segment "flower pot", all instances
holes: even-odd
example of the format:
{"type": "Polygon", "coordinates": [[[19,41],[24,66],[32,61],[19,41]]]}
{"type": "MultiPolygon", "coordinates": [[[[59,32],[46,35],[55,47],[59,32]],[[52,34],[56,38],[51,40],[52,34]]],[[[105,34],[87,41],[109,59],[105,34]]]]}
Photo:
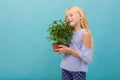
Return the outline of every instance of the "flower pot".
{"type": "Polygon", "coordinates": [[[68,47],[70,46],[68,45],[62,44],[58,44],[54,43],[52,45],[53,51],[58,52],[54,50],[57,49],[61,48],[57,46],[62,45],[64,45],[68,47]]]}
{"type": "Polygon", "coordinates": [[[56,49],[60,48],[58,46],[62,44],[58,44],[54,43],[52,45],[53,51],[57,52],[54,50],[56,49]]]}

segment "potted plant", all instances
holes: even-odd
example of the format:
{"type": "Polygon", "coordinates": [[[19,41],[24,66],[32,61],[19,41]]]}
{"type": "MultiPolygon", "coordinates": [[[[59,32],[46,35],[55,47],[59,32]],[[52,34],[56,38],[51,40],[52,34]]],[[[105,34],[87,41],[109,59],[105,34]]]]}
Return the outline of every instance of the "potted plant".
{"type": "Polygon", "coordinates": [[[57,50],[58,46],[59,44],[60,46],[60,44],[69,46],[70,42],[71,44],[71,39],[73,31],[73,28],[69,26],[65,20],[64,21],[60,20],[55,20],[51,23],[53,24],[50,24],[48,30],[49,34],[47,38],[48,39],[53,41],[54,43],[52,45],[54,52],[56,48],[57,50]]]}

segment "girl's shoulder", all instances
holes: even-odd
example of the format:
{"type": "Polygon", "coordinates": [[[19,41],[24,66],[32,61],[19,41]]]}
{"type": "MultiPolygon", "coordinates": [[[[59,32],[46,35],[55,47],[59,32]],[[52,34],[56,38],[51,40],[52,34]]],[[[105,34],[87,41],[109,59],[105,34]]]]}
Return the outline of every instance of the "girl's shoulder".
{"type": "Polygon", "coordinates": [[[85,29],[81,29],[82,32],[87,32],[87,30],[85,29]]]}
{"type": "Polygon", "coordinates": [[[80,34],[82,37],[88,33],[89,32],[85,29],[81,29],[80,32],[80,34]]]}
{"type": "Polygon", "coordinates": [[[91,48],[91,37],[89,32],[87,31],[86,30],[83,34],[82,40],[84,45],[88,48],[91,48]]]}

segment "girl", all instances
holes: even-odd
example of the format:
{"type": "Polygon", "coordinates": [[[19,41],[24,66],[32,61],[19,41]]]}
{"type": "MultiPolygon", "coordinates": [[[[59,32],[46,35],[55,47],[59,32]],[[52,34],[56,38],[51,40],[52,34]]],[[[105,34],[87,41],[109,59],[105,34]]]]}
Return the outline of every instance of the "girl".
{"type": "Polygon", "coordinates": [[[92,49],[93,45],[92,47],[93,41],[92,43],[92,38],[88,24],[83,11],[81,8],[77,7],[73,6],[75,7],[71,7],[67,9],[65,14],[65,18],[68,24],[74,29],[73,32],[71,44],[70,43],[69,47],[63,45],[59,45],[59,49],[56,49],[57,52],[56,53],[60,54],[64,54],[63,60],[62,61],[60,65],[62,69],[62,80],[86,80],[86,73],[88,70],[88,63],[91,61],[92,57],[92,49]]]}

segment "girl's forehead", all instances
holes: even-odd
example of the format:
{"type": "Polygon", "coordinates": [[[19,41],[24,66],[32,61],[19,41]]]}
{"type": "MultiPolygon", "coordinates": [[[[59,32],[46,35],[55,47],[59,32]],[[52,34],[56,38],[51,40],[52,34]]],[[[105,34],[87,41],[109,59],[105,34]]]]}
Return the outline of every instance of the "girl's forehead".
{"type": "Polygon", "coordinates": [[[73,14],[76,12],[72,10],[67,10],[66,13],[66,15],[73,14]]]}
{"type": "Polygon", "coordinates": [[[73,14],[77,14],[77,12],[73,10],[67,10],[65,14],[65,16],[73,14]]]}

